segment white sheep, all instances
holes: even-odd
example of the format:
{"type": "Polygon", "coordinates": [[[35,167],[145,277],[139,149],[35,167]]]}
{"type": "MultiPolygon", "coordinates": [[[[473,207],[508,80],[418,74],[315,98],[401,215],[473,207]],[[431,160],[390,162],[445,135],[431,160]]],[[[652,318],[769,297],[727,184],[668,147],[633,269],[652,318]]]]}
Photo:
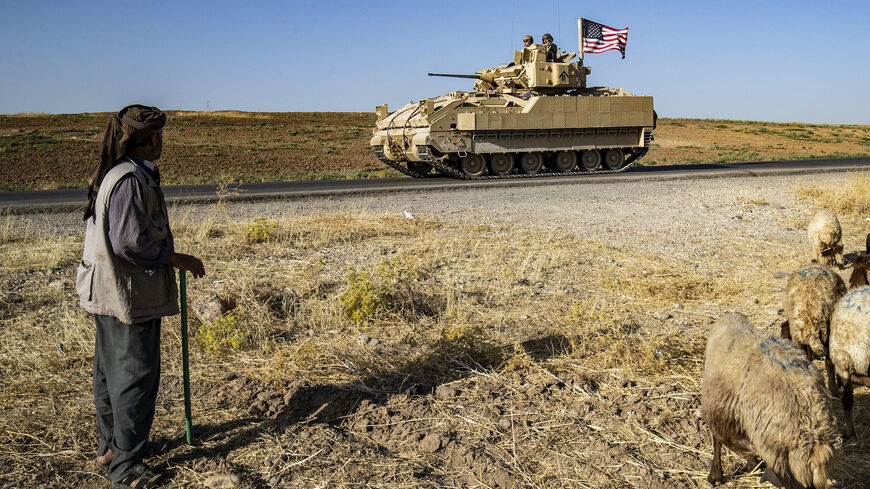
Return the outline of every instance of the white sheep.
{"type": "Polygon", "coordinates": [[[859,383],[870,387],[870,377],[868,377],[870,366],[870,286],[865,285],[848,291],[837,304],[831,317],[829,343],[829,355],[837,376],[843,387],[841,398],[846,417],[846,437],[855,436],[854,420],[852,411],[853,403],[853,383],[859,383]]]}
{"type": "Polygon", "coordinates": [[[784,309],[787,320],[781,327],[781,337],[792,340],[799,348],[804,349],[810,361],[814,356],[825,360],[829,388],[836,393],[833,368],[828,357],[828,348],[829,326],[831,315],[838,301],[846,292],[846,286],[840,275],[827,266],[816,263],[812,263],[792,273],[787,282],[784,303],[784,309]]]}
{"type": "Polygon", "coordinates": [[[844,265],[841,226],[835,214],[827,210],[821,210],[812,217],[807,229],[807,234],[810,242],[813,248],[813,259],[818,262],[832,267],[835,262],[841,270],[844,265]]]}
{"type": "Polygon", "coordinates": [[[831,406],[831,398],[826,392],[821,372],[791,342],[774,337],[756,330],[742,313],[728,313],[716,321],[711,328],[705,353],[701,399],[703,416],[713,436],[714,456],[708,479],[714,485],[722,482],[721,444],[747,458],[750,467],[756,466],[758,456],[767,464],[767,468],[788,488],[826,488],[828,471],[833,463],[835,452],[841,444],[831,406]]]}

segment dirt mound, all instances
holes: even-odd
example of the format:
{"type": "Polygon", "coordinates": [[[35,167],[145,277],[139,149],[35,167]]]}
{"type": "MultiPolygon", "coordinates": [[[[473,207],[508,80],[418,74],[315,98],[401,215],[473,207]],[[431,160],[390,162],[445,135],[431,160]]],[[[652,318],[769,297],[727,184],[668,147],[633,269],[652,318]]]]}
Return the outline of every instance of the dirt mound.
{"type": "MultiPolygon", "coordinates": [[[[647,488],[681,488],[690,486],[663,471],[648,468],[666,466],[682,470],[705,470],[699,457],[685,456],[686,446],[699,451],[707,441],[699,411],[699,396],[687,393],[679,384],[641,385],[634,381],[570,373],[558,377],[550,374],[513,372],[502,375],[472,376],[426,388],[424,392],[400,393],[402,379],[396,379],[390,385],[379,385],[378,394],[359,385],[314,385],[301,380],[270,387],[260,380],[229,375],[218,385],[200,386],[199,391],[208,392],[215,407],[233,407],[252,416],[273,421],[286,429],[310,432],[317,429],[338,432],[353,446],[378,449],[410,458],[422,458],[427,466],[439,468],[428,476],[445,486],[527,487],[523,469],[515,465],[517,445],[525,445],[548,429],[570,430],[578,441],[577,456],[584,464],[587,480],[633,481],[647,488]],[[655,451],[643,451],[608,432],[620,427],[647,430],[653,438],[658,430],[679,434],[679,450],[662,443],[655,451]]],[[[545,457],[537,463],[548,463],[545,457]]]]}

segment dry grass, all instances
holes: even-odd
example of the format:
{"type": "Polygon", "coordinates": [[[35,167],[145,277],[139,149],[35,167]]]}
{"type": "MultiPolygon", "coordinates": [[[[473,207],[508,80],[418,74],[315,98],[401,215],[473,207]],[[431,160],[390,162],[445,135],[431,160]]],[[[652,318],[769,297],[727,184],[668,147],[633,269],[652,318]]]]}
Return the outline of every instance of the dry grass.
{"type": "MultiPolygon", "coordinates": [[[[776,318],[768,310],[779,307],[782,282],[757,269],[797,265],[799,260],[774,244],[733,242],[732,251],[754,256],[745,262],[719,264],[717,274],[705,274],[650,256],[557,232],[499,225],[473,226],[450,224],[425,216],[413,220],[391,215],[330,215],[300,218],[268,218],[268,229],[250,240],[251,220],[231,220],[220,204],[203,213],[186,208],[172,209],[178,248],[204,259],[209,276],[188,282],[191,303],[215,293],[235,304],[233,326],[246,333],[246,343],[210,352],[195,337],[191,358],[198,448],[182,445],[179,318],[164,321],[162,389],[153,434],[159,454],[151,461],[172,476],[169,487],[198,487],[209,473],[234,472],[242,476],[244,487],[491,487],[509,481],[518,487],[707,487],[701,456],[710,456],[710,440],[698,418],[700,374],[708,323],[726,311],[739,308],[761,327],[776,318]],[[372,313],[354,318],[344,297],[355,292],[366,295],[372,313]]],[[[81,237],[44,239],[13,224],[3,226],[0,333],[0,468],[0,487],[59,486],[101,487],[103,483],[91,460],[95,446],[89,371],[93,345],[92,320],[78,308],[72,283],[81,237]]],[[[852,488],[870,472],[858,462],[868,451],[849,444],[833,475],[852,488]]],[[[866,394],[857,391],[857,427],[867,431],[866,394]]],[[[731,487],[757,487],[755,476],[736,477],[731,487]]],[[[737,467],[737,458],[728,453],[726,472],[737,467]]]]}
{"type": "Polygon", "coordinates": [[[813,200],[819,207],[827,209],[839,215],[846,214],[861,216],[870,215],[870,178],[865,172],[850,177],[843,182],[820,184],[807,184],[796,190],[799,196],[813,200]]]}

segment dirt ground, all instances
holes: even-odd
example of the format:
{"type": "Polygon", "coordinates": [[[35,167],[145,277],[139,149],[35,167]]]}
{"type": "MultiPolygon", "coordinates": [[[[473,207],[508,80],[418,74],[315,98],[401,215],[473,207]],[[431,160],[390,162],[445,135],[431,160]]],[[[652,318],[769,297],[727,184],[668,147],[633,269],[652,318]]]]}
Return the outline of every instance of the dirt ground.
{"type": "MultiPolygon", "coordinates": [[[[236,487],[244,489],[334,487],[410,488],[439,487],[705,488],[712,441],[699,412],[703,351],[710,322],[729,310],[743,311],[758,328],[777,334],[786,277],[809,259],[804,227],[827,191],[856,212],[840,212],[847,258],[862,250],[870,227],[867,217],[870,181],[863,175],[837,174],[823,176],[738,178],[685,181],[495,189],[318,199],[293,203],[221,204],[171,209],[178,248],[201,257],[209,269],[205,279],[189,280],[195,446],[184,445],[179,318],[164,321],[162,344],[163,370],[149,463],[166,475],[169,488],[236,487]],[[208,304],[233,308],[222,316],[206,316],[208,304]],[[409,208],[415,219],[401,216],[409,208]]],[[[95,440],[90,375],[94,341],[92,319],[78,307],[73,281],[82,246],[79,215],[4,216],[0,228],[0,487],[109,487],[94,459],[95,440]]],[[[855,439],[844,442],[830,477],[838,488],[870,488],[870,449],[855,439]]],[[[733,454],[725,450],[726,488],[771,487],[733,454]]],[[[862,387],[855,391],[856,427],[862,440],[870,436],[870,391],[862,387]]],[[[842,410],[833,402],[838,422],[843,423],[842,410]]]]}
{"type": "MultiPolygon", "coordinates": [[[[164,152],[161,162],[161,171],[169,183],[195,183],[278,180],[285,179],[354,177],[360,173],[381,171],[383,166],[369,151],[368,146],[374,115],[365,113],[259,113],[225,112],[217,113],[169,112],[169,122],[164,130],[164,152]]],[[[99,158],[99,148],[110,114],[73,114],[69,115],[0,116],[0,190],[29,188],[40,189],[83,186],[88,174],[99,158]]]]}
{"type": "MultiPolygon", "coordinates": [[[[398,174],[384,167],[369,150],[368,143],[374,123],[373,113],[253,113],[229,112],[170,112],[160,170],[167,183],[199,183],[371,177],[398,174]]],[[[660,119],[652,148],[641,164],[673,164],[867,155],[870,147],[870,126],[842,125],[788,124],[748,121],[660,119]]],[[[91,113],[62,115],[23,114],[19,115],[0,115],[0,190],[68,188],[85,186],[86,176],[98,160],[98,148],[110,114],[91,113]]]]}

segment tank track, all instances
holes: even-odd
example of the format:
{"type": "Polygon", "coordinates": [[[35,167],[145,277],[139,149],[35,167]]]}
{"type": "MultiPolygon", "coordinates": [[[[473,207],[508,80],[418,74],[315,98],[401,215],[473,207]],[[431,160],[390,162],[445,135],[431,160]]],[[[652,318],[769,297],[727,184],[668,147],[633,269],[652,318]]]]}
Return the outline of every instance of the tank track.
{"type": "MultiPolygon", "coordinates": [[[[458,169],[444,163],[431,156],[426,146],[418,147],[418,153],[423,160],[442,174],[465,180],[485,180],[514,179],[557,176],[571,176],[595,174],[611,174],[624,172],[647,153],[649,148],[645,146],[641,152],[632,154],[627,158],[626,162],[621,168],[613,170],[602,169],[592,170],[577,170],[566,172],[556,172],[542,169],[539,173],[529,174],[518,172],[515,168],[511,173],[504,175],[489,175],[473,176],[465,173],[458,169]]],[[[384,164],[406,175],[416,178],[424,178],[436,175],[433,174],[422,174],[412,171],[399,162],[388,160],[385,156],[382,148],[374,148],[375,154],[384,164]]]]}
{"type": "Polygon", "coordinates": [[[412,171],[404,165],[399,162],[392,161],[386,158],[382,147],[375,147],[374,152],[378,159],[386,165],[406,175],[416,178],[426,178],[428,175],[412,171]]]}

